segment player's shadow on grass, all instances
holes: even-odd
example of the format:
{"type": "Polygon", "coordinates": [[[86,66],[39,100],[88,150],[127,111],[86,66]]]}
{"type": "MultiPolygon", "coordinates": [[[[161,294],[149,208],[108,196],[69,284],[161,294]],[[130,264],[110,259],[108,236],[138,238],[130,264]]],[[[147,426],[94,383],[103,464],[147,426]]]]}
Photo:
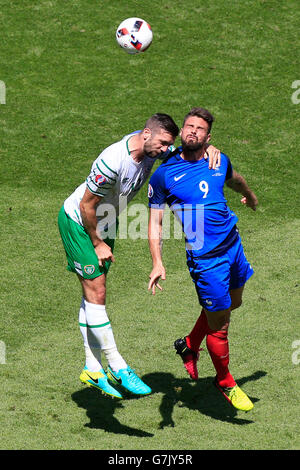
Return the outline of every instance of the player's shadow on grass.
{"type": "MultiPolygon", "coordinates": [[[[151,373],[143,376],[143,380],[151,387],[154,393],[162,393],[163,397],[159,408],[162,418],[159,428],[162,429],[167,426],[175,426],[172,416],[175,405],[184,408],[185,407],[192,410],[197,410],[201,413],[217,420],[243,425],[252,423],[251,415],[235,409],[222,395],[214,386],[212,377],[202,378],[195,382],[188,378],[184,379],[174,377],[171,373],[151,373]]],[[[238,380],[238,384],[242,387],[245,382],[258,380],[267,374],[263,371],[258,371],[251,375],[238,380]]],[[[253,403],[258,402],[258,398],[250,397],[253,403]]]]}
{"type": "Polygon", "coordinates": [[[125,434],[129,436],[144,437],[153,437],[153,434],[148,432],[121,424],[114,416],[115,409],[123,407],[122,401],[103,395],[98,391],[90,388],[86,388],[72,394],[72,398],[80,408],[86,409],[87,415],[90,420],[91,421],[84,426],[95,429],[102,429],[107,432],[118,434],[125,434]]]}

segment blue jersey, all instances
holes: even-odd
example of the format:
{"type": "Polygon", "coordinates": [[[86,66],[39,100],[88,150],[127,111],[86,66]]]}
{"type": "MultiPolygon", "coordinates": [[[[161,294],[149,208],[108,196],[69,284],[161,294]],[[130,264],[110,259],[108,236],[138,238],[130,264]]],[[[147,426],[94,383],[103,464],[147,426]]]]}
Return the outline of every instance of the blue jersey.
{"type": "Polygon", "coordinates": [[[150,178],[148,194],[149,200],[149,207],[156,208],[163,208],[166,202],[180,222],[185,235],[187,252],[191,251],[194,256],[201,256],[211,253],[215,253],[218,248],[230,244],[237,235],[236,225],[238,217],[228,208],[223,189],[225,181],[231,178],[233,169],[230,160],[225,154],[221,154],[221,165],[215,170],[208,168],[208,160],[188,161],[182,159],[180,155],[183,148],[179,147],[169,158],[160,165],[150,178]]]}

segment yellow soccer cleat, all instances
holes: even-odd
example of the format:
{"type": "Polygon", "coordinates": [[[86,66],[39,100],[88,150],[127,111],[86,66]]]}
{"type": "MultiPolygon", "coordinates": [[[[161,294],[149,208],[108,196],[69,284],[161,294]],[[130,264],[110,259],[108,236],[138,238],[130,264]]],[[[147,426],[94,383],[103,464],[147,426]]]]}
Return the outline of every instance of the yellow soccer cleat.
{"type": "Polygon", "coordinates": [[[241,410],[246,412],[251,410],[254,406],[252,402],[249,398],[241,389],[237,384],[233,387],[221,387],[218,383],[216,378],[214,384],[227,400],[228,401],[233,405],[236,409],[241,410]]]}
{"type": "Polygon", "coordinates": [[[84,383],[90,387],[94,387],[103,393],[112,397],[122,399],[122,395],[113,387],[108,383],[108,379],[103,369],[98,372],[91,372],[85,367],[80,375],[80,379],[82,383],[84,383]]]}

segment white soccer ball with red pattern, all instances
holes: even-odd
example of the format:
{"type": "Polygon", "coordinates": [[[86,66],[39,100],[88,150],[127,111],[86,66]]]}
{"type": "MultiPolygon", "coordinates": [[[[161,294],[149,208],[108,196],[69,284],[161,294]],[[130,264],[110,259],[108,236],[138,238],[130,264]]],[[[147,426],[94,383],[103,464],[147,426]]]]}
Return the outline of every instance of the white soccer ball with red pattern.
{"type": "Polygon", "coordinates": [[[153,39],[153,35],[152,30],[149,24],[144,20],[140,18],[132,17],[134,18],[129,18],[121,22],[116,32],[116,39],[120,47],[128,53],[131,54],[135,54],[146,51],[146,50],[151,44],[153,39]]]}

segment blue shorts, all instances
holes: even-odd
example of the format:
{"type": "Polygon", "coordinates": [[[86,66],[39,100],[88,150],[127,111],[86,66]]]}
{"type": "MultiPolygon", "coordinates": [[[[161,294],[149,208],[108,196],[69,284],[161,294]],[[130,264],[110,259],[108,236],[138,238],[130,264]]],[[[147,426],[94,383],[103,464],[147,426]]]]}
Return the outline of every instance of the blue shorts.
{"type": "Polygon", "coordinates": [[[230,290],[236,289],[242,287],[254,272],[250,264],[247,260],[242,245],[240,235],[238,239],[225,251],[217,256],[211,258],[203,259],[191,255],[187,253],[187,264],[192,278],[195,285],[199,300],[202,307],[209,311],[219,311],[229,309],[231,304],[230,290]]]}

